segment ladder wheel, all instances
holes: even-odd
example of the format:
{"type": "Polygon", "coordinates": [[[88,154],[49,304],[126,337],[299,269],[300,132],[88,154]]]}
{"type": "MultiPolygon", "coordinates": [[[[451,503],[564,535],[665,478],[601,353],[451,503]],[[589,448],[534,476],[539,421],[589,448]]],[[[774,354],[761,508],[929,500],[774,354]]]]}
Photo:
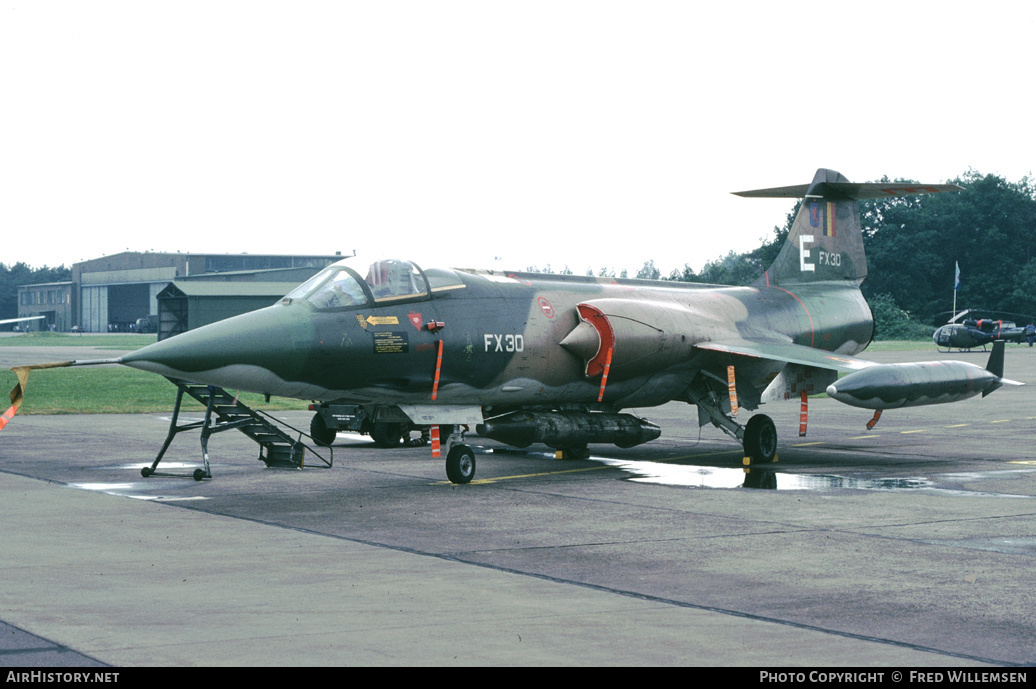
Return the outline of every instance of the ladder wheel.
{"type": "Polygon", "coordinates": [[[206,472],[202,469],[198,468],[193,472],[193,476],[194,480],[198,481],[202,481],[206,476],[206,472]]]}

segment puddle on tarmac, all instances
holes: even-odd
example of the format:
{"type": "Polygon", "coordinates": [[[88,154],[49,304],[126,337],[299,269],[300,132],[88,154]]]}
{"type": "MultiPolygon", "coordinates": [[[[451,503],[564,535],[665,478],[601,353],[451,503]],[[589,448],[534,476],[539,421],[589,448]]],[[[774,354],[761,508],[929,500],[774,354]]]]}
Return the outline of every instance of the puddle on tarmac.
{"type": "MultiPolygon", "coordinates": [[[[856,490],[916,492],[967,497],[1006,497],[1027,498],[1032,496],[941,488],[930,479],[923,477],[895,477],[861,478],[816,474],[793,474],[752,467],[732,468],[671,464],[658,462],[618,460],[594,457],[596,461],[625,470],[631,474],[630,481],[668,485],[707,488],[747,488],[777,490],[804,490],[813,491],[856,490]]],[[[955,478],[960,475],[946,475],[955,478]]]]}
{"type": "Polygon", "coordinates": [[[92,483],[74,483],[66,484],[70,487],[82,490],[95,491],[117,496],[143,500],[162,502],[201,500],[209,499],[203,496],[180,496],[153,494],[147,492],[149,486],[144,483],[113,483],[94,482],[92,483]]]}
{"type": "MultiPolygon", "coordinates": [[[[206,500],[206,497],[189,495],[181,496],[167,494],[170,488],[180,488],[194,484],[193,478],[189,484],[182,479],[190,476],[177,477],[167,483],[162,481],[163,477],[159,475],[142,481],[126,482],[80,482],[66,484],[70,487],[82,490],[101,492],[118,496],[151,501],[173,501],[206,500]],[[158,491],[166,490],[166,495],[158,491]]],[[[162,462],[162,468],[168,470],[193,470],[198,465],[179,462],[162,462]]],[[[150,467],[151,463],[144,463],[123,465],[115,468],[120,470],[133,471],[139,475],[139,470],[144,467],[150,467]]]]}

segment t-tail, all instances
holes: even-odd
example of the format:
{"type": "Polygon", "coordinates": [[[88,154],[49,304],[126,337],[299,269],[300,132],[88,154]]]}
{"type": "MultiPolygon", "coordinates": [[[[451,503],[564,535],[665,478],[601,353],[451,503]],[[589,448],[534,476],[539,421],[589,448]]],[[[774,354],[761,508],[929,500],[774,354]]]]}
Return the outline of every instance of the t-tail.
{"type": "Polygon", "coordinates": [[[803,202],[796,216],[786,241],[774,262],[752,286],[787,286],[826,281],[862,283],[867,275],[867,270],[858,200],[962,190],[959,186],[950,184],[878,183],[853,183],[835,170],[818,169],[811,184],[738,192],[734,192],[741,197],[772,198],[802,198],[803,202]]]}

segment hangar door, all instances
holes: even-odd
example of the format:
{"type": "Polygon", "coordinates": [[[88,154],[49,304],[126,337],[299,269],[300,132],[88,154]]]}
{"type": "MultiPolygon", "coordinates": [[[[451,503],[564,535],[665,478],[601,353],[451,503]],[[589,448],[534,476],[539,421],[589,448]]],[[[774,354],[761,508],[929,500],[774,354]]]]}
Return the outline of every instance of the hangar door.
{"type": "Polygon", "coordinates": [[[108,320],[108,286],[100,285],[98,286],[84,286],[81,290],[81,316],[80,329],[85,332],[107,332],[108,320]]]}

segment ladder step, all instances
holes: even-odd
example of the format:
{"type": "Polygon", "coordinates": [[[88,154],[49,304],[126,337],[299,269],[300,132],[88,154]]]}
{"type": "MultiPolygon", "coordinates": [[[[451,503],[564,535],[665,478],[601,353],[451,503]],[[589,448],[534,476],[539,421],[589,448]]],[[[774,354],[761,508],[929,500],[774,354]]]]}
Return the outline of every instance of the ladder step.
{"type": "Polygon", "coordinates": [[[265,445],[266,453],[260,457],[265,464],[269,467],[288,467],[295,468],[300,466],[303,455],[301,448],[296,449],[294,446],[273,446],[265,445]]]}
{"type": "MultiPolygon", "coordinates": [[[[301,440],[302,431],[298,431],[300,440],[296,440],[265,414],[256,411],[241,403],[227,391],[219,387],[194,384],[169,378],[180,390],[180,395],[187,394],[216,415],[214,419],[207,414],[205,422],[179,427],[176,423],[181,397],[177,398],[177,406],[166,442],[152,466],[145,475],[152,475],[173,436],[180,431],[198,427],[207,423],[212,425],[203,431],[202,439],[203,449],[209,433],[225,430],[237,429],[261,445],[259,457],[268,466],[279,467],[302,468],[307,448],[318,459],[329,467],[333,464],[317,451],[307,447],[301,440]]],[[[208,463],[206,455],[205,463],[207,475],[208,463]]]]}

